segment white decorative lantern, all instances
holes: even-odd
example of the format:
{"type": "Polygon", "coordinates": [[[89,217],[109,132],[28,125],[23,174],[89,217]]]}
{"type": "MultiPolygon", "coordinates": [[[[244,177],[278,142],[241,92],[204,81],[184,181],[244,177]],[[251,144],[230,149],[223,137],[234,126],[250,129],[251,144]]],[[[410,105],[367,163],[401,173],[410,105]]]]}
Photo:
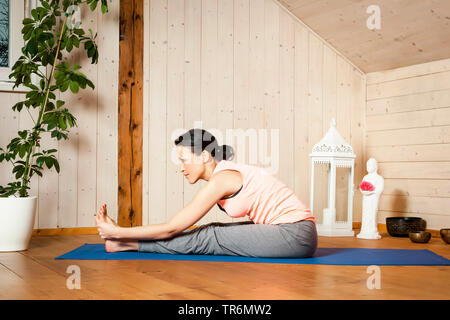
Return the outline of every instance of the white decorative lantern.
{"type": "Polygon", "coordinates": [[[317,231],[320,236],[354,236],[354,232],[352,229],[352,220],[353,198],[354,187],[353,183],[354,177],[354,160],[356,156],[353,152],[352,148],[341,136],[336,129],[336,122],[334,118],[330,121],[330,128],[324,137],[314,146],[310,155],[311,159],[311,180],[310,209],[313,215],[318,216],[314,212],[314,174],[315,164],[328,164],[328,208],[324,208],[323,213],[323,220],[321,224],[317,224],[317,231]],[[349,168],[348,179],[348,192],[347,221],[336,221],[336,167],[349,168]]]}

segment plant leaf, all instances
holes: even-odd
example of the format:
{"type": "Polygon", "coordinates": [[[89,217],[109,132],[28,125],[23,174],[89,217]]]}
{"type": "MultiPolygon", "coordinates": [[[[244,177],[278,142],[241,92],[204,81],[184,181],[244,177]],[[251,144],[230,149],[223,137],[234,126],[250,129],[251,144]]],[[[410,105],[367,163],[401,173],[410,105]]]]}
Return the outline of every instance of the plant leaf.
{"type": "Polygon", "coordinates": [[[70,81],[70,88],[72,92],[76,94],[76,92],[77,94],[79,90],[79,86],[78,82],[74,81],[70,81]]]}
{"type": "Polygon", "coordinates": [[[55,168],[58,174],[60,171],[60,167],[58,162],[55,158],[53,162],[55,168]]]}
{"type": "Polygon", "coordinates": [[[67,125],[65,119],[65,117],[64,116],[60,116],[59,119],[59,126],[62,130],[66,130],[67,129],[67,125]]]}
{"type": "Polygon", "coordinates": [[[53,159],[50,157],[46,157],[44,160],[46,165],[48,169],[52,169],[51,168],[53,165],[53,159]]]}

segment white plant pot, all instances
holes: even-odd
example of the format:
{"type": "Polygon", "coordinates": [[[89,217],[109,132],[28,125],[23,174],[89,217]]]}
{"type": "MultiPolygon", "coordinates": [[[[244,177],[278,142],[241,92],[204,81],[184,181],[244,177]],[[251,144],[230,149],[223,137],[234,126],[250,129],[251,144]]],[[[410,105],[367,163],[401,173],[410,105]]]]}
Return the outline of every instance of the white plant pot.
{"type": "Polygon", "coordinates": [[[0,198],[0,252],[5,251],[18,251],[27,250],[29,245],[33,229],[37,204],[37,196],[21,197],[16,197],[0,198]]]}

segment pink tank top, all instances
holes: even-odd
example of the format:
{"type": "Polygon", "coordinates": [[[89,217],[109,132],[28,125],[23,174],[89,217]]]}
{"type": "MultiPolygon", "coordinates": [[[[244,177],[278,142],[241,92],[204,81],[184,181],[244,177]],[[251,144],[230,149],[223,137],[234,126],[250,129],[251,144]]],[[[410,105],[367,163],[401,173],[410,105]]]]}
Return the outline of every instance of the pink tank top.
{"type": "Polygon", "coordinates": [[[260,224],[271,224],[292,223],[304,220],[310,220],[316,223],[315,219],[310,210],[300,201],[292,190],[278,179],[260,167],[223,160],[218,163],[212,174],[225,170],[234,170],[240,172],[243,177],[243,184],[241,189],[229,198],[220,200],[218,202],[219,207],[231,217],[242,217],[246,215],[255,223],[260,224]]]}

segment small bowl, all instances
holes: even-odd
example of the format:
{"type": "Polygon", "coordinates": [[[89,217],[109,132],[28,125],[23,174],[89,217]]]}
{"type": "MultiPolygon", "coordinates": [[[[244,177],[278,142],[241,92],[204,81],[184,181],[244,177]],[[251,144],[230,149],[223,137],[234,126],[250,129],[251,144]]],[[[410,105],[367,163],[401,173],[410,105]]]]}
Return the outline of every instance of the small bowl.
{"type": "Polygon", "coordinates": [[[450,228],[443,228],[445,229],[440,229],[440,234],[442,239],[445,243],[450,244],[450,228]]]}
{"type": "Polygon", "coordinates": [[[428,243],[431,237],[431,233],[426,231],[421,231],[417,232],[411,232],[409,233],[409,237],[412,242],[419,243],[428,243]]]}

